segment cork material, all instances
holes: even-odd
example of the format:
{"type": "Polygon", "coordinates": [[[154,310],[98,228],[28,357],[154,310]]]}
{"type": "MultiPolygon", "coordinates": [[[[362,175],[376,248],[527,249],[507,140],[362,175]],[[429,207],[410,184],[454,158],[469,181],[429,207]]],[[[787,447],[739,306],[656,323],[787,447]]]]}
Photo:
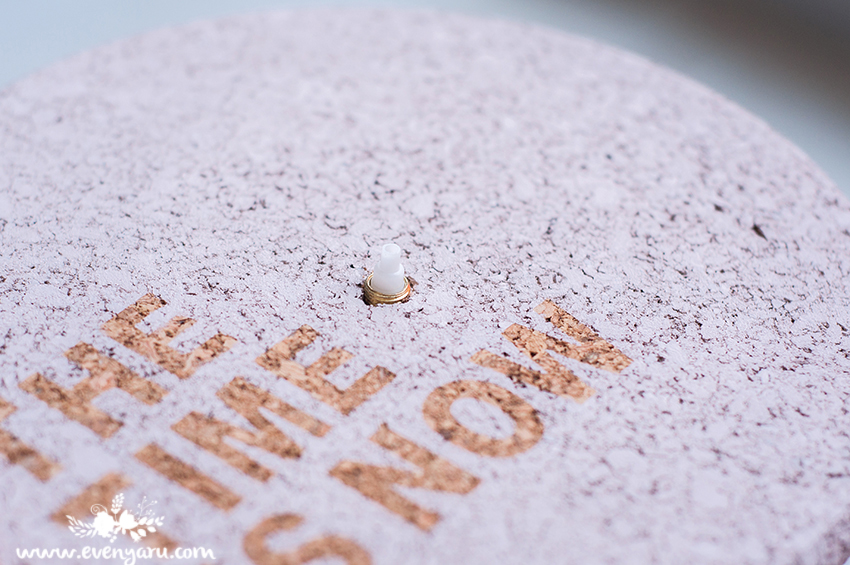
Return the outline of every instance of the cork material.
{"type": "Polygon", "coordinates": [[[135,454],[136,459],[175,483],[198,495],[212,505],[222,510],[230,510],[240,501],[240,497],[213,479],[205,475],[193,467],[176,458],[155,444],[149,444],[135,454]]]}
{"type": "MultiPolygon", "coordinates": [[[[60,466],[49,460],[32,448],[27,445],[10,433],[0,429],[0,451],[11,465],[20,465],[42,482],[46,482],[60,470],[60,466]]],[[[0,398],[0,423],[17,409],[14,406],[0,398]]]]}
{"type": "Polygon", "coordinates": [[[440,519],[439,514],[425,509],[392,489],[394,485],[415,488],[423,488],[463,494],[468,493],[478,485],[480,480],[429,451],[391,431],[384,423],[370,439],[385,449],[414,464],[421,469],[416,473],[393,467],[381,467],[353,461],[343,461],[330,471],[330,475],[348,485],[424,530],[430,530],[440,519]]]}
{"type": "Polygon", "coordinates": [[[850,204],[808,158],[763,123],[715,93],[633,55],[540,27],[427,12],[328,9],[243,16],[152,32],[72,57],[0,93],[0,564],[39,561],[18,556],[17,549],[206,548],[215,554],[182,561],[188,565],[299,563],[490,565],[494,563],[840,565],[850,554],[850,204]],[[92,525],[92,508],[120,495],[127,509],[153,500],[162,526],[143,542],[78,536],[66,517],[92,525]],[[398,304],[366,305],[362,286],[383,243],[398,243],[414,293],[398,304]]]}
{"type": "Polygon", "coordinates": [[[195,412],[191,413],[172,426],[173,430],[207,450],[219,456],[233,466],[250,476],[261,481],[267,481],[274,473],[225,443],[224,438],[228,436],[247,444],[258,447],[284,458],[299,458],[302,452],[299,446],[260,414],[259,408],[264,408],[286,419],[319,437],[324,436],[330,428],[324,423],[259,389],[240,378],[236,378],[218,392],[218,396],[230,407],[241,414],[259,430],[257,434],[195,412]]]}
{"type": "Polygon", "coordinates": [[[35,373],[19,384],[21,389],[31,394],[51,407],[60,411],[67,417],[82,424],[103,438],[107,438],[116,433],[122,424],[107,414],[93,406],[84,400],[84,393],[80,394],[74,391],[69,391],[49,380],[39,373],[35,373]]]}
{"type": "Polygon", "coordinates": [[[217,334],[189,353],[182,353],[169,347],[169,343],[195,323],[193,319],[180,316],[174,317],[161,328],[149,334],[140,331],[136,326],[150,314],[166,304],[159,296],[149,293],[130,306],[123,310],[102,326],[105,334],[130,349],[139,353],[182,379],[190,377],[198,367],[210,361],[233,346],[235,339],[223,334],[217,334]]]}
{"type": "Polygon", "coordinates": [[[346,415],[379,391],[396,376],[383,367],[374,367],[344,391],[341,390],[324,378],[352,358],[352,354],[340,348],[334,348],[320,357],[317,361],[306,367],[294,361],[295,354],[314,341],[319,334],[309,326],[304,325],[256,359],[259,365],[302,389],[346,415]]]}
{"type": "Polygon", "coordinates": [[[270,550],[264,541],[270,535],[295,528],[303,522],[302,517],[292,514],[284,514],[270,517],[262,521],[247,534],[244,541],[244,551],[256,565],[301,565],[317,559],[333,557],[339,558],[347,565],[371,565],[371,560],[368,553],[354,542],[337,536],[326,536],[306,543],[293,552],[281,553],[270,550]]]}
{"type": "Polygon", "coordinates": [[[521,398],[496,384],[470,380],[453,382],[438,388],[431,393],[426,400],[423,409],[425,420],[431,428],[447,440],[477,454],[493,457],[509,457],[525,451],[534,446],[542,437],[544,428],[535,409],[521,398]],[[473,398],[494,405],[508,415],[514,422],[514,432],[510,437],[498,439],[479,434],[460,424],[451,413],[452,403],[461,398],[473,398]]]}
{"type": "Polygon", "coordinates": [[[82,342],[65,352],[65,357],[90,372],[90,377],[79,383],[72,389],[75,395],[81,402],[88,402],[101,393],[115,387],[125,391],[141,402],[151,405],[161,401],[166,392],[162,387],[141,377],[117,361],[100,353],[91,345],[82,342]]]}
{"type": "Polygon", "coordinates": [[[540,364],[539,358],[547,349],[564,356],[595,367],[618,373],[624,370],[632,361],[615,347],[600,337],[588,327],[582,324],[567,312],[549,300],[545,300],[533,310],[542,315],[547,321],[567,335],[579,342],[577,347],[566,342],[523,327],[513,323],[504,333],[505,337],[511,341],[524,353],[540,364]]]}
{"type": "Polygon", "coordinates": [[[502,333],[514,346],[544,368],[544,372],[535,371],[485,350],[478,351],[470,359],[473,363],[498,371],[517,383],[534,386],[544,391],[571,398],[580,403],[591,397],[595,392],[570,370],[549,355],[550,351],[605,370],[620,372],[630,364],[631,360],[613,346],[551,301],[545,300],[533,310],[542,315],[546,320],[572,338],[580,342],[578,346],[517,324],[511,325],[502,333]]]}

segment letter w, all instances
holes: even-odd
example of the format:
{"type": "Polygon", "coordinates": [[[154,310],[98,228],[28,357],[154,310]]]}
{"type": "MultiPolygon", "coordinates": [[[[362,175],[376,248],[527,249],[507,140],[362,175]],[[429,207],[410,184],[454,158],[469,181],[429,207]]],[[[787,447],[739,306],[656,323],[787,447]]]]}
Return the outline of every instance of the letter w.
{"type": "Polygon", "coordinates": [[[480,480],[392,431],[383,423],[371,440],[419,467],[420,471],[414,472],[386,466],[382,467],[354,461],[341,461],[329,474],[348,485],[424,530],[430,530],[440,519],[439,514],[426,510],[394,491],[393,485],[426,489],[465,494],[474,489],[480,480]]]}
{"type": "Polygon", "coordinates": [[[630,359],[611,344],[548,299],[535,308],[535,312],[539,313],[550,323],[578,342],[573,344],[514,323],[502,333],[513,345],[543,368],[543,372],[534,371],[483,349],[472,356],[471,361],[482,366],[501,372],[514,381],[534,386],[541,390],[583,402],[593,395],[594,391],[574,374],[551,356],[550,351],[598,368],[619,373],[631,363],[630,359]]]}
{"type": "Polygon", "coordinates": [[[259,408],[265,408],[318,437],[324,436],[329,430],[329,426],[261,389],[250,384],[241,377],[237,377],[216,393],[226,404],[247,419],[258,431],[253,432],[215,419],[193,411],[171,427],[174,431],[219,457],[229,464],[256,479],[265,482],[272,476],[272,472],[224,441],[225,436],[229,436],[245,444],[258,447],[284,458],[299,458],[302,449],[261,414],[259,408]]]}

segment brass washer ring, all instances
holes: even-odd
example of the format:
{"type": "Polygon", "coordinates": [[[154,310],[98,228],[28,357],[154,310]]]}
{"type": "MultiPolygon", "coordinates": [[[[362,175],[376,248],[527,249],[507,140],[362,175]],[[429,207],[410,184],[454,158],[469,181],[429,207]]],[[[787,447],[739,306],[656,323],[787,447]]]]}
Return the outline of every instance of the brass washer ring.
{"type": "Polygon", "coordinates": [[[371,285],[372,274],[370,274],[363,283],[364,297],[367,303],[371,305],[382,304],[394,304],[404,301],[410,296],[412,289],[409,279],[405,275],[405,287],[401,292],[394,294],[386,294],[380,293],[373,289],[371,285]]]}

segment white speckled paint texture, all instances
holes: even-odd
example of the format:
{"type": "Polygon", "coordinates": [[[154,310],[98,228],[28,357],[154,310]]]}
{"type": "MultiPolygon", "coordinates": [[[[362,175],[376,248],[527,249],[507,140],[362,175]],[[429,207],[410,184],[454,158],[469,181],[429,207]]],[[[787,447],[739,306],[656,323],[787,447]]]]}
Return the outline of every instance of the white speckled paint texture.
{"type": "MultiPolygon", "coordinates": [[[[319,11],[239,17],[151,33],[85,53],[30,77],[0,94],[0,394],[18,409],[0,425],[63,468],[45,484],[0,456],[0,563],[16,563],[14,547],[80,547],[85,544],[48,516],[108,471],[131,477],[127,499],[157,498],[167,534],[182,545],[214,548],[219,563],[248,563],[241,540],[254,525],[274,513],[298,512],[305,524],[269,542],[282,551],[329,532],[351,539],[368,551],[374,564],[611,563],[842,563],[850,551],[850,204],[806,156],[759,121],[709,90],[635,56],[538,27],[425,13],[319,11]],[[468,360],[482,347],[534,368],[500,333],[513,322],[562,337],[532,309],[549,298],[634,359],[619,375],[561,359],[599,394],[582,404],[515,383],[468,360]],[[266,484],[249,477],[175,433],[170,426],[193,410],[248,428],[214,393],[238,374],[333,427],[322,439],[275,420],[305,450],[300,460],[285,460],[252,447],[245,452],[276,473],[266,484]],[[480,457],[442,439],[422,419],[422,402],[435,387],[459,379],[488,380],[516,393],[538,410],[546,432],[534,448],[509,458],[480,457]],[[466,496],[411,488],[399,492],[443,517],[428,534],[327,474],[342,458],[405,467],[402,461],[368,440],[382,423],[482,480],[466,496]],[[69,388],[87,375],[62,355],[81,340],[92,344],[169,391],[161,403],[146,407],[119,389],[104,393],[93,403],[125,424],[107,441],[17,387],[35,371],[69,388]],[[258,366],[253,360],[304,323],[323,334],[299,359],[307,364],[332,347],[343,347],[357,356],[329,379],[344,387],[377,364],[397,374],[393,382],[346,417],[258,366]],[[219,330],[239,340],[233,348],[183,381],[107,338],[100,325],[150,291],[169,303],[139,326],[149,332],[177,314],[198,320],[175,344],[190,350],[219,330]],[[243,497],[236,507],[225,513],[143,465],[132,454],[153,441],[243,497]],[[367,307],[358,286],[381,244],[392,239],[402,247],[405,270],[419,282],[411,301],[395,306],[367,307]]],[[[456,405],[457,418],[493,435],[511,432],[472,403],[456,405]]]]}

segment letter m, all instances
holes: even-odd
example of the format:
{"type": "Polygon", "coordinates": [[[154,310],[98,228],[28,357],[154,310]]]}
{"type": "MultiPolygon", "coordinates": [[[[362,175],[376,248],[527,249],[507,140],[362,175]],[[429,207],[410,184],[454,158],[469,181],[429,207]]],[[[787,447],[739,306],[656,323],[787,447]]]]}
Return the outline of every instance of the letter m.
{"type": "Polygon", "coordinates": [[[596,392],[555,359],[550,352],[602,369],[619,373],[631,363],[630,359],[610,343],[597,335],[593,330],[547,299],[534,310],[558,329],[578,343],[574,344],[517,324],[509,326],[503,334],[511,343],[541,367],[543,371],[532,370],[486,350],[481,350],[472,356],[471,361],[484,367],[490,368],[502,373],[515,382],[534,386],[545,392],[549,392],[581,402],[585,401],[596,392]]]}
{"type": "Polygon", "coordinates": [[[252,385],[239,376],[218,391],[217,396],[254,426],[256,432],[217,420],[207,415],[192,412],[171,427],[176,432],[219,457],[232,466],[255,479],[265,482],[272,476],[273,472],[225,442],[226,436],[248,445],[261,448],[282,458],[300,458],[301,448],[261,414],[260,409],[265,409],[285,419],[318,437],[324,436],[329,430],[329,426],[275,397],[270,393],[252,385]]]}

